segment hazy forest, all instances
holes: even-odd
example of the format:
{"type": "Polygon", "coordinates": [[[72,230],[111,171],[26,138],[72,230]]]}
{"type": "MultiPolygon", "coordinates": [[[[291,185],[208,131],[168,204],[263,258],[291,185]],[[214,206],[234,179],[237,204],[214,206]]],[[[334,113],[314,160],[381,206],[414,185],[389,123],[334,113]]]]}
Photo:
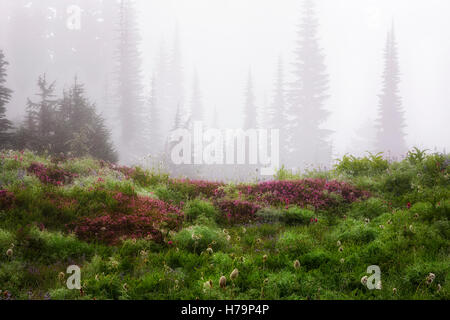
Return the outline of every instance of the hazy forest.
{"type": "Polygon", "coordinates": [[[261,0],[0,0],[0,300],[53,299],[226,299],[297,300],[310,299],[448,299],[450,295],[450,240],[449,135],[450,99],[448,93],[450,41],[449,3],[443,0],[361,0],[261,0]],[[70,286],[68,265],[81,269],[81,279],[70,286]],[[376,265],[383,275],[372,282],[368,267],[376,265]]]}

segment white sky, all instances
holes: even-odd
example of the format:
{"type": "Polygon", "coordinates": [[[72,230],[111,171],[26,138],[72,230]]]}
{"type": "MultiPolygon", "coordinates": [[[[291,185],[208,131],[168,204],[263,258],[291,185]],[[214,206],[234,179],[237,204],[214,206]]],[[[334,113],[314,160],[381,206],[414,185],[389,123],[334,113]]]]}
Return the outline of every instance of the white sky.
{"type": "MultiPolygon", "coordinates": [[[[394,18],[397,32],[402,76],[401,93],[403,97],[408,126],[408,142],[410,146],[416,145],[450,150],[450,130],[447,123],[450,116],[450,0],[316,0],[321,26],[320,31],[321,45],[325,49],[327,66],[330,79],[331,97],[326,106],[333,112],[326,126],[336,131],[333,140],[338,151],[343,152],[357,128],[369,117],[375,117],[381,83],[382,57],[387,31],[394,18]]],[[[211,112],[214,107],[218,107],[224,126],[240,125],[241,119],[235,119],[243,104],[243,96],[247,73],[251,66],[254,77],[258,105],[263,107],[264,101],[271,98],[273,81],[278,55],[283,55],[288,73],[295,41],[296,24],[299,20],[301,0],[137,0],[140,12],[146,75],[149,79],[153,71],[161,39],[165,39],[167,45],[171,45],[176,21],[180,26],[187,93],[190,92],[192,73],[195,66],[198,70],[206,108],[211,112]]]]}

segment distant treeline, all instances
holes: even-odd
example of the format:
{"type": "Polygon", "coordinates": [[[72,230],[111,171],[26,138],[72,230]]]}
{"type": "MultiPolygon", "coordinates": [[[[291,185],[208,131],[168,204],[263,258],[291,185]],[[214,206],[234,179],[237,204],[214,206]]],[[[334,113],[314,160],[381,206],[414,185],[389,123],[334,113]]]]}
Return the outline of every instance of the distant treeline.
{"type": "Polygon", "coordinates": [[[22,150],[27,149],[42,153],[47,153],[51,155],[60,155],[81,157],[88,155],[111,162],[117,162],[117,155],[110,138],[110,132],[106,127],[103,119],[96,111],[95,105],[89,101],[82,84],[78,83],[76,77],[73,84],[68,90],[64,90],[61,96],[55,95],[55,82],[49,82],[44,75],[40,77],[37,82],[38,91],[36,100],[28,99],[25,117],[20,125],[15,127],[5,116],[6,105],[11,99],[12,91],[5,86],[7,74],[6,69],[8,64],[2,51],[0,49],[0,149],[9,148],[22,150]]]}

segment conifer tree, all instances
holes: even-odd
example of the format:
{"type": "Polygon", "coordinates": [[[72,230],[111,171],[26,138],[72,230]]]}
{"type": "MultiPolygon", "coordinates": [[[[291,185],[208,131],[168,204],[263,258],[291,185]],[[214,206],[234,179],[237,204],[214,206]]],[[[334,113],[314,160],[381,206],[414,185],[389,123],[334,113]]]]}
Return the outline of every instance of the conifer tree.
{"type": "Polygon", "coordinates": [[[303,16],[299,25],[297,47],[295,51],[294,78],[289,94],[289,114],[293,116],[290,125],[291,153],[288,157],[294,161],[290,165],[295,167],[316,164],[328,164],[331,160],[331,146],[328,140],[332,132],[322,128],[330,113],[325,109],[325,102],[328,98],[327,90],[329,82],[325,64],[325,58],[319,44],[318,33],[319,24],[315,14],[314,2],[310,0],[303,0],[303,16]]]}
{"type": "Polygon", "coordinates": [[[199,80],[198,75],[196,70],[194,74],[191,103],[191,119],[189,119],[193,122],[198,121],[204,121],[204,111],[202,101],[202,96],[201,96],[199,80]]]}
{"type": "Polygon", "coordinates": [[[284,158],[280,160],[281,164],[285,164],[287,160],[286,155],[290,154],[289,153],[288,144],[288,134],[289,130],[288,127],[289,123],[286,112],[287,112],[286,96],[283,61],[280,55],[278,61],[277,70],[274,88],[274,94],[272,102],[268,111],[268,124],[271,129],[279,129],[279,133],[280,157],[284,158]]]}
{"type": "Polygon", "coordinates": [[[4,148],[9,144],[11,136],[9,131],[12,129],[12,123],[7,119],[5,114],[6,112],[6,106],[10,101],[12,93],[12,90],[11,90],[5,86],[6,80],[7,75],[6,70],[8,63],[5,59],[5,56],[2,50],[0,50],[0,149],[4,148]]]}
{"type": "Polygon", "coordinates": [[[40,98],[36,103],[29,99],[28,98],[27,107],[27,113],[25,125],[26,130],[30,139],[30,146],[35,150],[39,152],[47,151],[51,153],[53,151],[55,144],[56,119],[55,118],[58,101],[54,93],[55,87],[55,82],[51,83],[48,82],[45,75],[39,77],[37,85],[38,84],[39,91],[36,95],[40,98]]]}
{"type": "Polygon", "coordinates": [[[184,107],[184,98],[183,75],[183,67],[182,60],[181,43],[180,30],[178,22],[175,27],[175,30],[173,46],[169,59],[168,68],[168,76],[167,80],[168,90],[168,106],[166,107],[166,111],[170,117],[174,114],[179,106],[184,107]]]}
{"type": "Polygon", "coordinates": [[[155,98],[157,102],[157,107],[161,114],[161,134],[165,139],[168,135],[172,127],[173,123],[173,117],[171,112],[169,112],[169,60],[164,41],[161,41],[159,49],[158,57],[156,63],[155,86],[156,90],[156,94],[155,98]]]}
{"type": "Polygon", "coordinates": [[[403,155],[407,152],[404,130],[406,126],[404,116],[404,112],[402,108],[402,100],[399,93],[400,74],[398,52],[394,27],[393,25],[391,31],[388,33],[384,57],[383,86],[381,95],[379,97],[379,117],[377,121],[377,141],[376,143],[377,151],[383,152],[387,152],[394,157],[399,157],[403,155]]]}
{"type": "Polygon", "coordinates": [[[144,155],[139,150],[142,145],[139,133],[144,124],[141,123],[144,104],[142,99],[141,66],[141,56],[139,50],[139,44],[141,40],[137,29],[136,12],[133,1],[129,0],[121,0],[119,18],[119,44],[117,58],[117,87],[118,109],[118,118],[120,125],[119,149],[121,154],[121,159],[125,162],[132,162],[138,157],[144,155]]]}
{"type": "Polygon", "coordinates": [[[251,71],[249,71],[246,88],[245,95],[244,118],[244,125],[243,130],[253,129],[257,129],[257,108],[255,103],[255,99],[253,83],[253,79],[251,71]]]}
{"type": "Polygon", "coordinates": [[[104,120],[96,111],[96,107],[86,96],[84,86],[75,79],[74,83],[71,88],[63,93],[63,98],[59,100],[56,126],[57,130],[56,139],[56,147],[55,154],[69,152],[78,157],[90,155],[96,158],[112,162],[117,161],[117,155],[110,140],[110,131],[106,128],[104,120]]]}
{"type": "Polygon", "coordinates": [[[149,153],[153,155],[158,155],[162,151],[163,143],[164,138],[163,137],[162,122],[161,124],[162,119],[160,110],[160,106],[158,98],[158,92],[159,88],[155,75],[152,80],[152,86],[150,95],[148,103],[150,112],[149,113],[148,138],[149,153]]]}

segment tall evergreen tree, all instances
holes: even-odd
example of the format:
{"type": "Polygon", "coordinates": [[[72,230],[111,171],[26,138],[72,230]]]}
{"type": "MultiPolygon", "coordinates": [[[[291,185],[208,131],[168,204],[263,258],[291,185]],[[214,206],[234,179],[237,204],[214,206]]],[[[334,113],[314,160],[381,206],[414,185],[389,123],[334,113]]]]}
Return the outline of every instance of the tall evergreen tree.
{"type": "Polygon", "coordinates": [[[56,115],[56,125],[55,154],[71,152],[73,155],[78,157],[90,155],[96,158],[113,162],[117,161],[117,156],[110,139],[110,132],[106,127],[103,119],[96,111],[96,107],[86,96],[84,86],[75,79],[74,83],[71,88],[63,93],[63,98],[59,100],[56,115]]]}
{"type": "Polygon", "coordinates": [[[9,132],[12,128],[12,123],[7,119],[5,114],[6,112],[6,106],[9,102],[11,98],[12,92],[9,88],[5,87],[6,79],[7,75],[6,70],[8,63],[5,59],[5,56],[2,50],[0,50],[0,149],[5,147],[9,144],[11,136],[9,132]]]}
{"type": "Polygon", "coordinates": [[[172,116],[176,110],[179,106],[184,107],[184,98],[183,75],[183,68],[181,46],[180,28],[177,22],[175,29],[173,48],[171,54],[169,58],[168,71],[168,107],[167,109],[168,115],[172,116]]]}
{"type": "Polygon", "coordinates": [[[294,161],[289,164],[296,167],[314,164],[328,164],[331,160],[331,146],[328,140],[332,132],[321,128],[330,113],[325,109],[325,102],[328,97],[327,93],[329,80],[326,71],[325,58],[318,41],[318,21],[316,17],[314,4],[312,0],[303,0],[303,16],[299,25],[297,47],[295,51],[294,76],[295,80],[289,94],[289,114],[295,117],[290,123],[291,146],[292,152],[288,157],[294,161]]]}
{"type": "Polygon", "coordinates": [[[150,112],[149,113],[148,138],[149,153],[153,155],[158,155],[162,150],[164,138],[163,134],[162,129],[160,106],[158,98],[158,92],[159,88],[157,83],[156,76],[153,76],[152,82],[152,86],[150,95],[148,103],[150,112]]]}
{"type": "Polygon", "coordinates": [[[27,113],[25,125],[25,128],[28,133],[30,140],[29,144],[31,148],[40,152],[46,151],[53,152],[55,141],[56,120],[55,118],[58,101],[54,93],[55,87],[55,82],[51,83],[48,82],[45,75],[39,77],[37,85],[38,84],[39,91],[36,95],[40,98],[36,103],[29,99],[28,98],[27,107],[27,113]]]}
{"type": "Polygon", "coordinates": [[[257,115],[258,117],[257,111],[257,107],[255,103],[254,87],[253,83],[253,79],[251,71],[249,71],[246,88],[245,93],[244,119],[244,125],[243,129],[245,130],[252,129],[256,129],[258,126],[257,115]]]}
{"type": "Polygon", "coordinates": [[[183,111],[180,105],[178,105],[177,108],[173,125],[172,130],[173,131],[179,129],[183,129],[187,128],[187,121],[185,121],[183,113],[183,111]]]}
{"type": "Polygon", "coordinates": [[[161,133],[164,138],[167,137],[172,127],[173,121],[172,113],[168,111],[172,108],[169,107],[169,59],[164,41],[161,41],[159,50],[159,54],[156,63],[156,71],[155,80],[156,96],[155,96],[157,103],[158,109],[161,113],[161,133]]]}
{"type": "Polygon", "coordinates": [[[138,157],[144,155],[139,150],[142,145],[140,138],[139,131],[144,126],[141,122],[142,118],[143,107],[141,75],[141,56],[139,50],[139,45],[141,41],[137,27],[136,12],[133,1],[129,0],[121,0],[119,18],[119,44],[117,58],[117,87],[118,109],[118,115],[120,126],[119,148],[121,155],[121,160],[125,162],[132,162],[138,157]]]}
{"type": "Polygon", "coordinates": [[[286,125],[286,94],[285,89],[284,70],[282,58],[280,57],[278,61],[277,72],[274,88],[274,93],[273,100],[268,111],[268,123],[272,128],[276,128],[281,129],[286,125]]]}
{"type": "Polygon", "coordinates": [[[377,139],[376,146],[378,151],[389,152],[391,156],[398,157],[404,155],[407,151],[404,130],[406,126],[402,106],[402,100],[399,93],[400,74],[398,52],[394,27],[393,25],[391,30],[388,34],[384,56],[383,86],[381,95],[379,97],[379,117],[377,123],[377,139]]]}
{"type": "Polygon", "coordinates": [[[202,96],[201,96],[199,80],[197,71],[195,71],[194,74],[192,93],[191,104],[191,120],[192,122],[199,121],[204,121],[204,111],[202,101],[202,96]]]}
{"type": "MultiPolygon", "coordinates": [[[[285,79],[284,71],[283,60],[280,55],[278,62],[275,82],[274,87],[274,93],[272,102],[268,111],[268,124],[272,129],[276,129],[280,130],[280,157],[285,157],[285,155],[289,154],[288,143],[288,133],[289,131],[287,127],[288,126],[286,98],[285,79]]],[[[280,159],[283,165],[286,160],[284,159],[280,159]]]]}

